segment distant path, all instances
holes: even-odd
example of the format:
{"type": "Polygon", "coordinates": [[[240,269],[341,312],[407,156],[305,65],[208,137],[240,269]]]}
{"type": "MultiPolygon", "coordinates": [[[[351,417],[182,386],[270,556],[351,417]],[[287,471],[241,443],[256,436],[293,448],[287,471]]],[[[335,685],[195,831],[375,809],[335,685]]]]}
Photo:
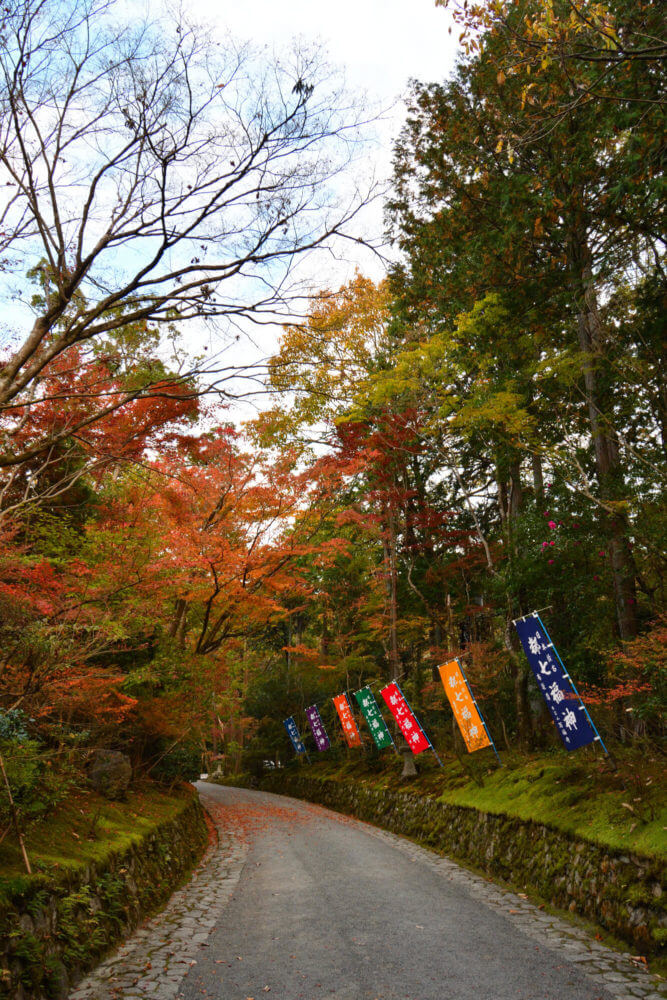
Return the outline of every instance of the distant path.
{"type": "Polygon", "coordinates": [[[261,1000],[437,1000],[625,1000],[661,997],[654,979],[577,929],[508,892],[405,839],[310,804],[275,795],[199,783],[200,794],[223,836],[221,848],[213,852],[188,888],[181,890],[162,916],[141,931],[71,995],[73,1000],[133,1000],[150,996],[162,1000],[261,1000]]]}

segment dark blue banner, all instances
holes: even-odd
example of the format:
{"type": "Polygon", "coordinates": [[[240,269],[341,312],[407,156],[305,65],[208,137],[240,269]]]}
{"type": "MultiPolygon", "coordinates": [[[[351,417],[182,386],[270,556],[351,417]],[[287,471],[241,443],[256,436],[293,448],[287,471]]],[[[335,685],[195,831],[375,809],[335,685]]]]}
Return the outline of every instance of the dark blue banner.
{"type": "Polygon", "coordinates": [[[295,751],[297,754],[307,752],[301,738],[297,726],[293,717],[290,717],[284,720],[284,724],[290,738],[295,751]]]}
{"type": "Polygon", "coordinates": [[[576,749],[600,739],[584,705],[563,665],[543,623],[536,612],[514,622],[526,655],[538,685],[563,742],[568,750],[576,749]]]}

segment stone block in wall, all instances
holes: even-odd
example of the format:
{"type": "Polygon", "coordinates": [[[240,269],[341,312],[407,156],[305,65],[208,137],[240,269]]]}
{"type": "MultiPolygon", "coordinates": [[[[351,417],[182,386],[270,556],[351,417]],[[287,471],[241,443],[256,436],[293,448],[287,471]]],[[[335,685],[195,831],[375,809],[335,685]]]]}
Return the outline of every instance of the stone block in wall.
{"type": "Polygon", "coordinates": [[[202,808],[197,797],[183,800],[183,808],[153,832],[118,854],[111,854],[105,862],[83,866],[75,872],[63,873],[57,881],[42,875],[23,877],[0,903],[0,971],[0,1000],[58,1000],[67,996],[72,986],[143,919],[167,899],[180,880],[194,867],[206,848],[208,834],[202,808]]]}

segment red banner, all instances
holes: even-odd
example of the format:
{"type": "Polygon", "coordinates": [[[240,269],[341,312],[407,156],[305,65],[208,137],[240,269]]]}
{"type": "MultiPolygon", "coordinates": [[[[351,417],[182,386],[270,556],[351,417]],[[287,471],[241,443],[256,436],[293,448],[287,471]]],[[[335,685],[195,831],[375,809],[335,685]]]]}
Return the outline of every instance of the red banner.
{"type": "Polygon", "coordinates": [[[345,693],[333,698],[333,702],[339,716],[342,725],[343,731],[348,747],[361,747],[362,743],[359,731],[345,693]]]}
{"type": "Polygon", "coordinates": [[[380,693],[397,723],[402,733],[414,754],[418,754],[430,748],[430,743],[415,716],[411,710],[399,687],[395,682],[392,682],[382,689],[380,693]]]}

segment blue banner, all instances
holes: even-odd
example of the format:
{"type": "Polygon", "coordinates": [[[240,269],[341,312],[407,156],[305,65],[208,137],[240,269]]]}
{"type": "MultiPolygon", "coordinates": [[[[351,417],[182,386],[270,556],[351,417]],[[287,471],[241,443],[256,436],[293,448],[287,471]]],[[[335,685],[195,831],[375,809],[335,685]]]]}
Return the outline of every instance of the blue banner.
{"type": "Polygon", "coordinates": [[[576,749],[600,739],[591,719],[566,670],[538,614],[533,614],[515,621],[515,626],[535,678],[563,742],[568,750],[576,749]]]}
{"type": "Polygon", "coordinates": [[[307,752],[301,738],[297,726],[293,717],[284,720],[284,724],[295,751],[298,754],[307,752]]]}

